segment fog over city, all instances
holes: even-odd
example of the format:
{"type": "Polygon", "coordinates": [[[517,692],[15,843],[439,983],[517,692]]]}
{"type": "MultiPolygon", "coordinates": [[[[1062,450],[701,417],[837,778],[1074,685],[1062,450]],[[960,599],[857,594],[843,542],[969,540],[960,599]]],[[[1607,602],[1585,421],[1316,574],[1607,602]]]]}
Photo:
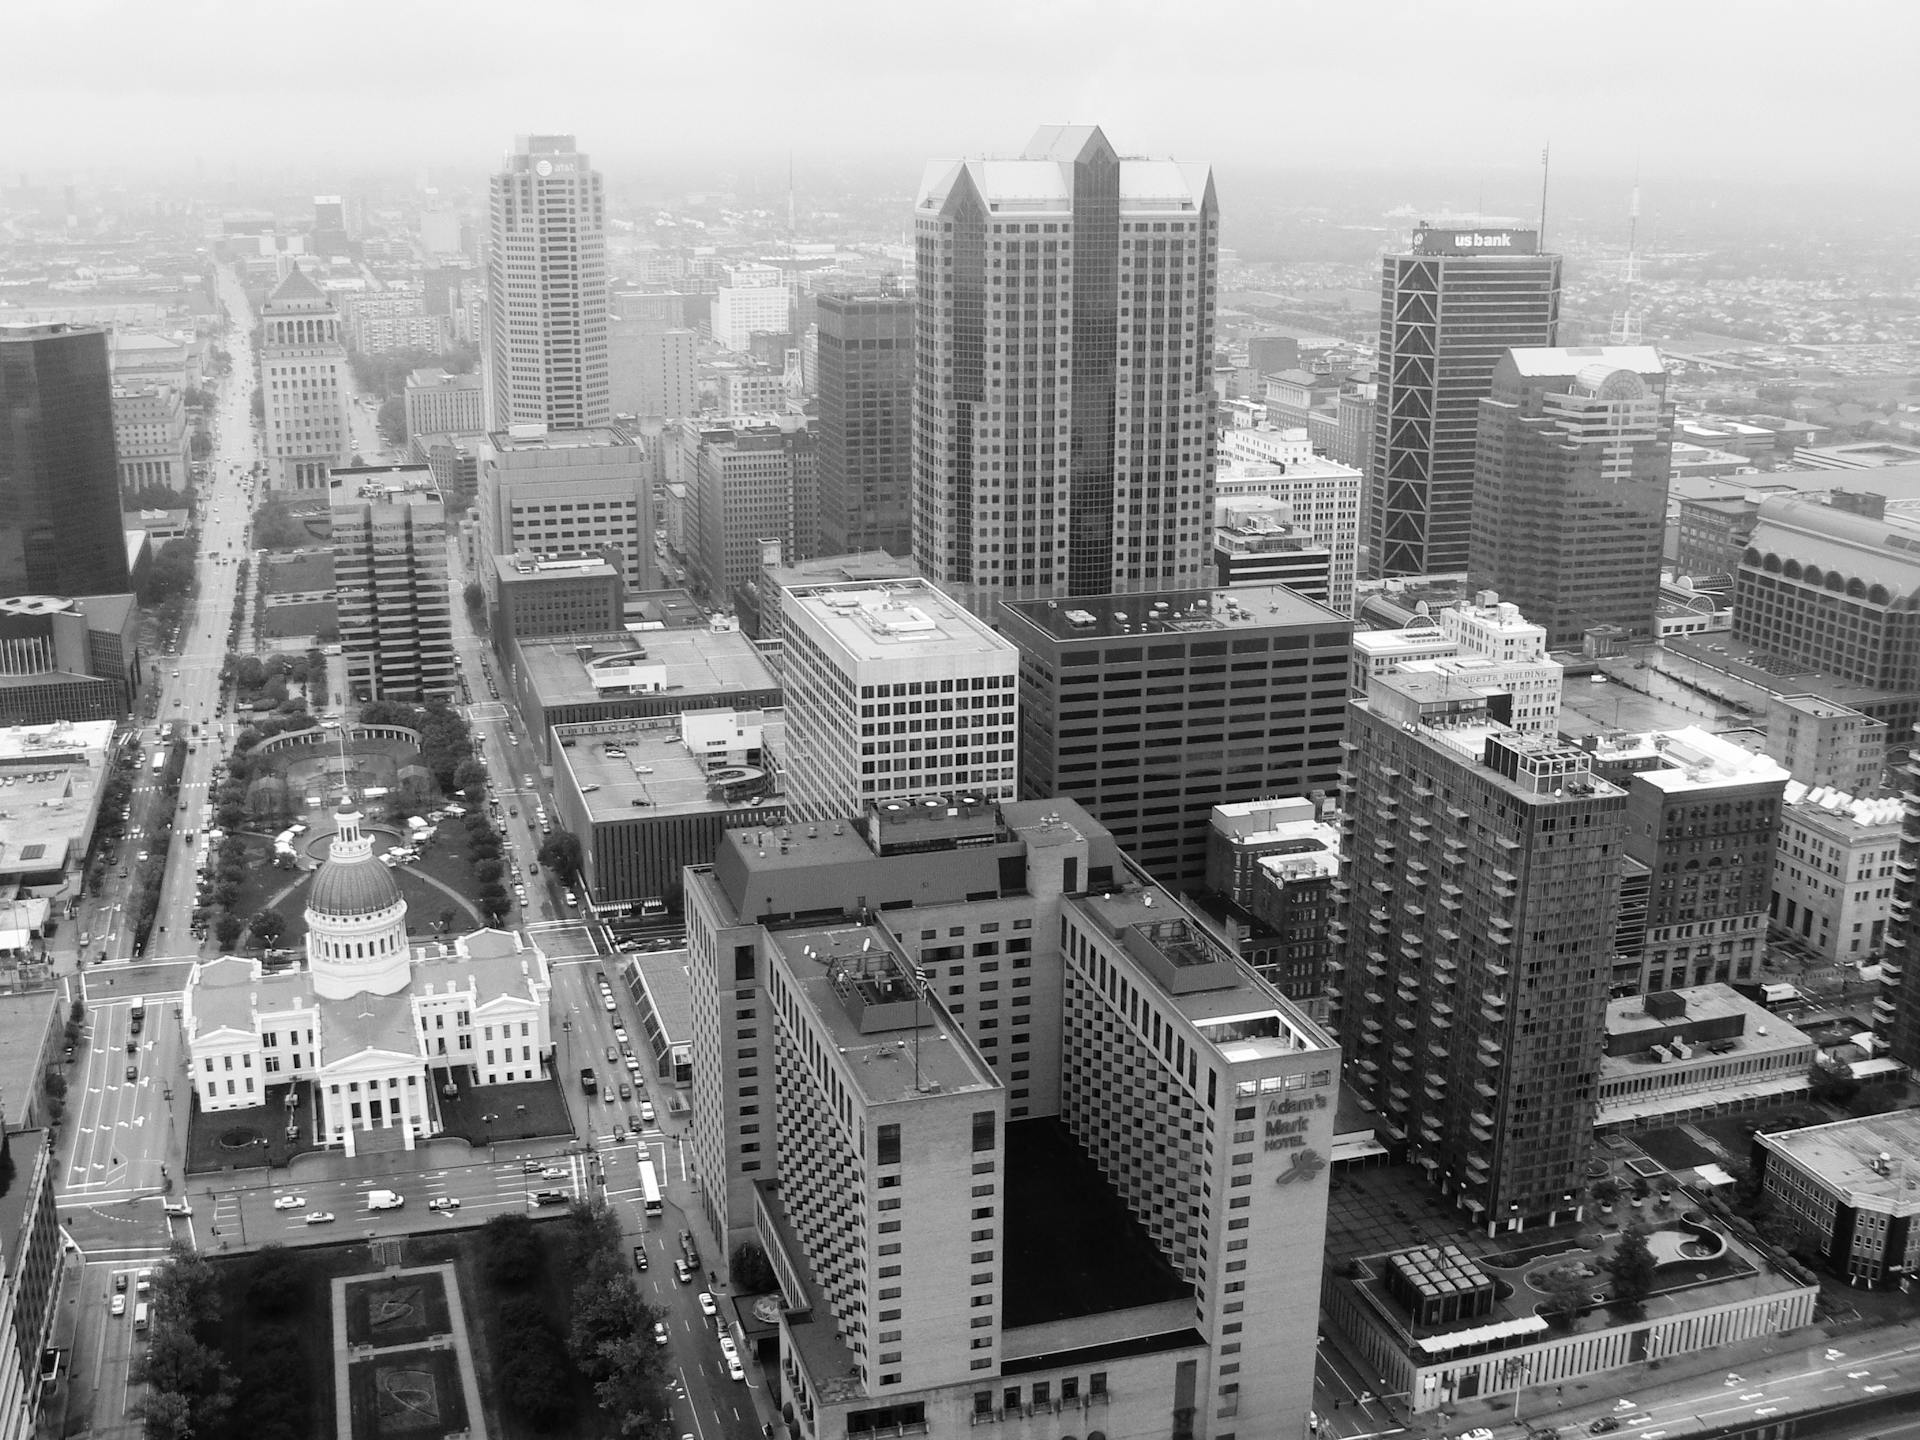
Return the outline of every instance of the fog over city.
{"type": "Polygon", "coordinates": [[[1786,202],[1799,187],[1835,180],[1894,189],[1908,175],[1920,108],[1908,69],[1920,47],[1920,10],[1899,0],[1845,0],[1813,7],[1774,0],[1548,6],[1513,0],[1338,4],[1131,0],[987,0],[952,9],[870,0],[704,6],[574,0],[440,4],[351,0],[293,13],[235,0],[149,5],[123,0],[30,1],[7,16],[8,168],[81,167],[166,175],[190,166],[485,166],[505,132],[544,129],[580,133],[609,169],[676,173],[701,164],[750,165],[792,151],[802,168],[1015,148],[1039,120],[1103,124],[1119,146],[1239,166],[1331,173],[1440,167],[1496,176],[1528,165],[1547,140],[1568,176],[1631,176],[1701,184],[1767,180],[1786,202]]]}
{"type": "Polygon", "coordinates": [[[0,1440],[1915,1440],[1920,1424],[1920,864],[1920,0],[321,0],[0,0],[0,1440]]]}

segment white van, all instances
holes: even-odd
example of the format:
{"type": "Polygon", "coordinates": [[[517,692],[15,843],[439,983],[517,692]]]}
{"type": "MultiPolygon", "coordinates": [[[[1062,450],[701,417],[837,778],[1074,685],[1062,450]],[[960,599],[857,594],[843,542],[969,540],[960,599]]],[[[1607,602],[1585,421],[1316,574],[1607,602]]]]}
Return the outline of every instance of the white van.
{"type": "Polygon", "coordinates": [[[150,1306],[148,1302],[139,1302],[135,1308],[134,1328],[136,1332],[143,1332],[147,1330],[148,1326],[150,1306]]]}
{"type": "Polygon", "coordinates": [[[404,1197],[397,1192],[387,1189],[376,1189],[369,1192],[367,1199],[367,1204],[369,1211],[401,1208],[404,1204],[404,1197]]]}

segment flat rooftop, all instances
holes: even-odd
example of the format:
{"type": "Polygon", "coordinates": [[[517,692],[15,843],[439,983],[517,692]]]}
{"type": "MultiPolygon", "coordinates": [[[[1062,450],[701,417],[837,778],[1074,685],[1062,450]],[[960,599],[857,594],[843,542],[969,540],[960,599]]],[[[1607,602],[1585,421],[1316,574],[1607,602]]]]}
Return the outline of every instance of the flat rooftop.
{"type": "Polygon", "coordinates": [[[778,684],[753,642],[741,632],[688,629],[641,630],[627,635],[519,643],[518,648],[535,692],[546,707],[625,697],[624,693],[597,689],[587,667],[586,660],[644,649],[648,658],[640,664],[665,667],[663,698],[778,689],[778,684]]]}
{"type": "Polygon", "coordinates": [[[489,444],[498,452],[575,450],[624,446],[633,446],[635,442],[624,432],[612,427],[590,427],[566,430],[550,429],[528,425],[490,432],[487,437],[489,444]]]}
{"type": "Polygon", "coordinates": [[[1004,655],[1011,664],[1015,648],[967,610],[923,579],[908,577],[817,588],[791,594],[782,602],[783,624],[788,627],[812,623],[830,643],[857,662],[884,661],[969,655],[1004,655]]]}
{"type": "Polygon", "coordinates": [[[1192,988],[1159,987],[1183,1017],[1198,1028],[1231,1064],[1264,1056],[1334,1048],[1331,1036],[1217,941],[1201,923],[1163,889],[1148,886],[1087,895],[1068,902],[1079,907],[1137,958],[1157,951],[1169,973],[1203,975],[1203,983],[1192,988]]]}
{"type": "Polygon", "coordinates": [[[887,930],[875,925],[843,924],[778,932],[770,937],[783,956],[810,1006],[868,1105],[910,1101],[925,1095],[986,1091],[1001,1088],[994,1072],[935,996],[923,996],[917,1010],[922,1024],[865,1030],[835,983],[834,975],[852,976],[866,966],[877,973],[883,994],[875,1005],[911,1004],[911,987],[895,983],[907,966],[892,948],[887,930]]]}
{"type": "Polygon", "coordinates": [[[1920,1111],[1903,1110],[1795,1130],[1756,1135],[1760,1143],[1787,1156],[1832,1186],[1846,1193],[1852,1202],[1877,1201],[1873,1209],[1905,1214],[1920,1213],[1920,1111]],[[1883,1167],[1879,1157],[1883,1155],[1890,1157],[1883,1167]]]}
{"type": "MultiPolygon", "coordinates": [[[[592,823],[658,819],[707,812],[722,812],[766,804],[769,792],[733,804],[710,795],[714,778],[704,760],[692,754],[682,742],[679,715],[608,728],[608,722],[555,727],[555,763],[569,769],[592,823]]],[[[784,724],[780,719],[768,720],[761,711],[739,712],[742,721],[761,730],[761,744],[779,754],[784,738],[784,724]]]]}
{"type": "Polygon", "coordinates": [[[0,881],[65,870],[71,856],[82,854],[97,804],[97,792],[107,776],[107,755],[116,728],[113,721],[89,721],[0,728],[0,881]]]}
{"type": "MultiPolygon", "coordinates": [[[[51,984],[45,989],[0,993],[0,1096],[30,1097],[41,1079],[43,1065],[60,1057],[42,1052],[42,1043],[54,1029],[55,1011],[60,1008],[61,992],[51,984]]],[[[24,1107],[20,1099],[16,1099],[6,1119],[16,1125],[24,1107]]]]}
{"type": "Polygon", "coordinates": [[[1005,1130],[1005,1237],[1003,1253],[1002,1325],[1008,1329],[1167,1302],[1191,1296],[1191,1287],[1175,1270],[1059,1120],[1048,1117],[1009,1122],[1005,1130]]]}
{"type": "Polygon", "coordinates": [[[1638,779],[1666,793],[1681,793],[1744,784],[1787,783],[1791,773],[1771,758],[1693,725],[1679,730],[1619,738],[1601,744],[1598,755],[1615,760],[1659,756],[1666,767],[1635,772],[1638,779]]]}
{"type": "Polygon", "coordinates": [[[1250,631],[1292,626],[1323,626],[1350,623],[1347,617],[1281,584],[1100,596],[1086,596],[1005,603],[1002,609],[1056,639],[1072,641],[1142,635],[1250,631]]]}
{"type": "Polygon", "coordinates": [[[524,552],[491,557],[497,579],[509,583],[520,580],[585,578],[605,578],[619,575],[621,571],[598,554],[543,555],[524,552]]]}

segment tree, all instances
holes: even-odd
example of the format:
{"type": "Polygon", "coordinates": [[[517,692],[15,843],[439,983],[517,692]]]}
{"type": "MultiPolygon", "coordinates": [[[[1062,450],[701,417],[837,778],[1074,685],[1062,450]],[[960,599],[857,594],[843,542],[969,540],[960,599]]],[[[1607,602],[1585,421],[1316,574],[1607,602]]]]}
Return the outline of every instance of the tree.
{"type": "Polygon", "coordinates": [[[475,863],[472,868],[475,879],[482,883],[498,881],[503,873],[501,862],[496,859],[485,859],[475,863]]]}
{"type": "Polygon", "coordinates": [[[249,928],[257,941],[265,947],[274,947],[285,934],[287,922],[283,916],[275,910],[268,908],[257,913],[249,923],[249,928]]]}
{"type": "Polygon", "coordinates": [[[557,827],[542,845],[537,858],[569,883],[578,875],[582,854],[581,842],[571,831],[557,827]]]}
{"type": "Polygon", "coordinates": [[[1651,1291],[1657,1265],[1647,1242],[1648,1229],[1644,1224],[1635,1223],[1625,1228],[1610,1255],[1602,1262],[1613,1280],[1614,1304],[1628,1310],[1638,1309],[1651,1291]]]}
{"type": "Polygon", "coordinates": [[[274,1241],[262,1247],[253,1258],[247,1280],[248,1303],[263,1315],[277,1317],[287,1314],[298,1306],[310,1269],[307,1257],[274,1241]]]}
{"type": "Polygon", "coordinates": [[[482,1249],[489,1276],[497,1285],[518,1286],[533,1278],[541,1266],[542,1258],[538,1237],[530,1219],[523,1214],[505,1213],[491,1218],[482,1229],[482,1249]]]}
{"type": "Polygon", "coordinates": [[[495,1370],[503,1405],[538,1429],[556,1429],[572,1417],[578,1377],[572,1371],[564,1343],[538,1301],[528,1296],[510,1296],[498,1307],[495,1370]]]}
{"type": "Polygon", "coordinates": [[[404,401],[400,396],[391,396],[380,405],[376,418],[376,425],[383,438],[391,445],[398,446],[404,443],[407,437],[406,419],[404,401]]]}
{"type": "Polygon", "coordinates": [[[68,1083],[64,1073],[57,1069],[49,1068],[45,1074],[43,1083],[46,1096],[63,1100],[68,1090],[68,1083]]]}
{"type": "Polygon", "coordinates": [[[1570,1329],[1588,1304],[1593,1282],[1577,1263],[1557,1267],[1538,1278],[1537,1282],[1547,1297],[1543,1309],[1545,1318],[1556,1327],[1563,1330],[1570,1329]]]}
{"type": "Polygon", "coordinates": [[[462,594],[465,607],[471,612],[477,613],[483,610],[485,605],[485,592],[479,581],[468,581],[463,588],[462,594]]]}
{"type": "Polygon", "coordinates": [[[777,1289],[777,1278],[763,1248],[755,1241],[744,1241],[736,1246],[730,1257],[729,1278],[735,1290],[745,1294],[764,1294],[777,1289]]]}
{"type": "Polygon", "coordinates": [[[617,1420],[622,1434],[661,1432],[670,1415],[666,1370],[661,1351],[642,1332],[602,1342],[597,1359],[602,1372],[592,1385],[598,1406],[617,1420]]]}

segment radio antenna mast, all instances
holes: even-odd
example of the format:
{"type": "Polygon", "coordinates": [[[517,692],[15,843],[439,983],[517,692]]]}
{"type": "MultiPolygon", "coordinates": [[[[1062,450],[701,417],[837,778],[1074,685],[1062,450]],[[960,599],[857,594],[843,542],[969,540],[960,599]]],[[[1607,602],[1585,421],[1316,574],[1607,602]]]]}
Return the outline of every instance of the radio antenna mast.
{"type": "Polygon", "coordinates": [[[1538,242],[1539,250],[1545,252],[1547,231],[1547,212],[1550,148],[1550,142],[1542,148],[1542,180],[1538,242]]]}
{"type": "Polygon", "coordinates": [[[1637,174],[1630,201],[1628,249],[1625,268],[1623,308],[1615,313],[1609,339],[1611,343],[1619,345],[1639,344],[1641,339],[1641,322],[1633,307],[1634,294],[1637,275],[1637,224],[1641,203],[1637,174]]]}

